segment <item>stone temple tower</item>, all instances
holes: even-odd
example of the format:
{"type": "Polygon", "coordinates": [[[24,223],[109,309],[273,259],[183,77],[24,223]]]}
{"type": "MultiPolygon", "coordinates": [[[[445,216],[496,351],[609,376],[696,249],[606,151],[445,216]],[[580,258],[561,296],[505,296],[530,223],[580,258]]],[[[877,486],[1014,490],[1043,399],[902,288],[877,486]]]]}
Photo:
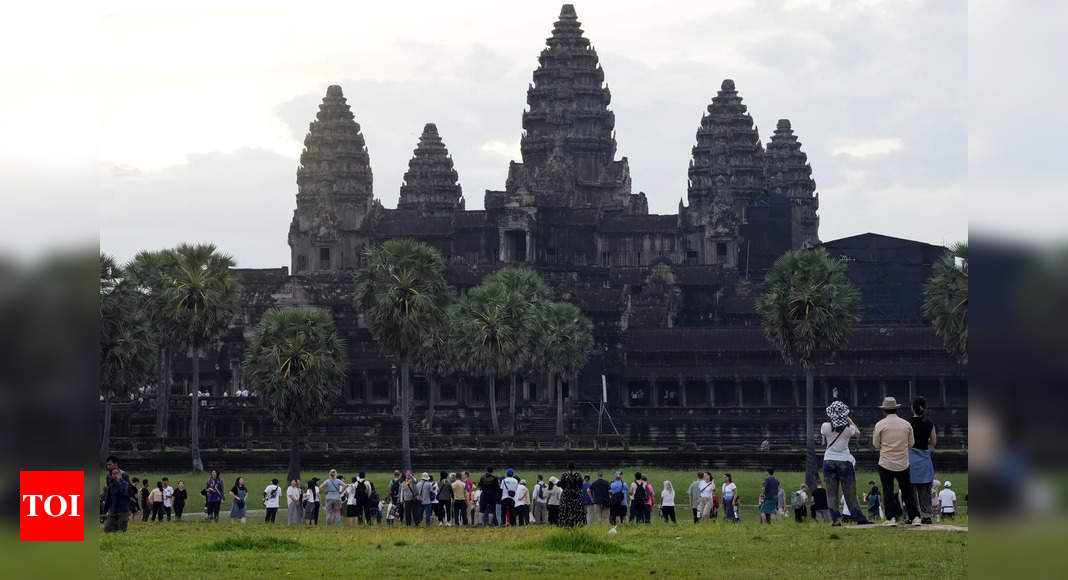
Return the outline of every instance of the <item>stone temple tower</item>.
{"type": "Polygon", "coordinates": [[[747,207],[764,195],[766,185],[764,150],[757,130],[731,79],[726,79],[702,117],[688,172],[689,182],[686,222],[699,232],[687,238],[688,250],[698,252],[699,264],[718,264],[728,268],[736,267],[738,262],[740,226],[746,222],[747,207]]]}
{"type": "Polygon", "coordinates": [[[291,271],[296,274],[353,269],[358,266],[359,253],[366,241],[360,229],[374,202],[371,169],[363,135],[339,86],[333,84],[327,90],[315,119],[310,123],[297,173],[297,206],[291,223],[288,240],[291,248],[291,271]]]}
{"type": "Polygon", "coordinates": [[[766,159],[769,191],[789,198],[791,205],[791,244],[794,249],[819,244],[818,231],[819,219],[817,213],[819,204],[815,183],[811,176],[812,170],[805,153],[801,151],[801,144],[793,133],[789,119],[779,119],[776,129],[767,147],[766,159]]]}
{"type": "Polygon", "coordinates": [[[424,128],[404,178],[404,182],[400,189],[398,209],[407,210],[417,210],[422,217],[451,217],[455,211],[464,209],[464,202],[461,188],[453,162],[439,134],[435,124],[429,122],[424,128]]]}

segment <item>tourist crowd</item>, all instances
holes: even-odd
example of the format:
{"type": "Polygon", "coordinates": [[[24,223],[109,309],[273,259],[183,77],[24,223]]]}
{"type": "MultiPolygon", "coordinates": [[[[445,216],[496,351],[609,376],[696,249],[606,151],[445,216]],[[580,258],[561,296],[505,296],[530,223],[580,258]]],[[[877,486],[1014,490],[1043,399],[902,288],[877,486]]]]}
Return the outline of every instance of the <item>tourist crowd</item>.
{"type": "MultiPolygon", "coordinates": [[[[663,481],[659,494],[647,475],[635,472],[631,480],[618,470],[607,480],[604,473],[581,475],[572,463],[560,477],[537,474],[532,485],[512,468],[499,477],[491,466],[475,481],[468,471],[432,473],[395,470],[387,489],[380,492],[362,471],[348,481],[334,469],[325,480],[290,481],[284,492],[276,478],[261,492],[265,523],[274,523],[284,495],[289,524],[318,525],[321,512],[327,525],[358,524],[468,526],[582,525],[636,523],[651,523],[654,506],[664,522],[676,523],[676,492],[671,481],[663,481]]],[[[845,404],[837,400],[827,407],[828,421],[820,426],[825,445],[821,480],[811,490],[804,483],[789,495],[769,468],[759,494],[760,521],[767,523],[787,517],[788,509],[799,523],[811,519],[840,527],[844,519],[864,524],[884,514],[887,525],[895,525],[903,515],[901,504],[914,526],[932,522],[933,516],[951,517],[957,512],[957,500],[950,481],[941,484],[935,479],[930,454],[937,440],[934,426],[926,417],[926,402],[921,398],[913,402],[914,417],[907,421],[897,416],[898,403],[890,396],[880,405],[886,417],[875,425],[872,441],[879,454],[878,469],[885,496],[873,480],[862,498],[857,497],[855,460],[848,447],[860,432],[845,404]],[[866,515],[858,499],[868,507],[866,515]]],[[[130,479],[113,455],[105,462],[109,481],[101,498],[101,519],[107,531],[126,531],[127,523],[140,513],[141,521],[181,520],[190,496],[184,480],[172,487],[166,476],[152,486],[149,480],[130,479]]],[[[717,521],[740,522],[741,493],[730,473],[724,473],[719,486],[713,473],[701,471],[686,492],[694,523],[717,521]]],[[[199,493],[203,498],[206,518],[217,522],[223,503],[230,503],[230,520],[245,523],[250,492],[243,477],[237,477],[228,490],[218,470],[212,470],[199,493]]]]}

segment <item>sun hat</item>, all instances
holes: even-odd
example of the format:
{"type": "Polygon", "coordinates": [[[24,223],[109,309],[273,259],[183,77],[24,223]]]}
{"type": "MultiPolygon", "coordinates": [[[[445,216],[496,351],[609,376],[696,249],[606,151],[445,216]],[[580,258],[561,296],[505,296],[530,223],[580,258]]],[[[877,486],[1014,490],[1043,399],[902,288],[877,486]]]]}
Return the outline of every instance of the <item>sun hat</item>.
{"type": "Polygon", "coordinates": [[[421,476],[421,479],[424,480],[429,480],[430,478],[429,474],[427,472],[423,472],[421,476]]]}
{"type": "Polygon", "coordinates": [[[944,484],[944,487],[948,488],[952,487],[951,482],[947,480],[944,484]]]}
{"type": "Polygon", "coordinates": [[[841,427],[849,424],[847,418],[849,416],[850,410],[844,402],[840,401],[833,401],[826,409],[826,413],[829,419],[832,427],[841,427]]]}
{"type": "Polygon", "coordinates": [[[549,479],[549,482],[554,484],[554,485],[559,482],[559,479],[557,477],[553,476],[552,475],[549,479]]]}
{"type": "Polygon", "coordinates": [[[885,397],[882,404],[879,408],[885,410],[896,410],[901,406],[897,402],[895,397],[885,397]]]}

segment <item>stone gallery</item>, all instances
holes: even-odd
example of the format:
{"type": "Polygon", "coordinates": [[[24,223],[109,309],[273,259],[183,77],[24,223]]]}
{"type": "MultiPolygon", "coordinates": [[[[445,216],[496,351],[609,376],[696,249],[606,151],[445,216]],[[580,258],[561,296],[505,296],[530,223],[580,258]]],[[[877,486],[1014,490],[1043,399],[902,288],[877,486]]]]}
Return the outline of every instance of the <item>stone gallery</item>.
{"type": "MultiPolygon", "coordinates": [[[[448,281],[459,295],[501,266],[533,267],[554,288],[556,299],[575,302],[594,323],[596,346],[585,369],[564,384],[565,442],[555,436],[556,394],[542,374],[520,376],[518,416],[500,415],[505,425],[515,420],[515,442],[582,445],[595,442],[679,449],[799,448],[804,444],[804,380],[766,340],[753,306],[768,267],[786,250],[823,245],[832,256],[848,261],[850,279],[862,290],[864,313],[847,346],[815,371],[817,409],[836,395],[855,408],[857,422],[872,422],[884,394],[904,400],[923,394],[930,402],[942,449],[963,448],[967,437],[965,369],[944,353],[942,342],[920,315],[923,283],[946,248],[869,232],[833,241],[819,240],[818,193],[802,144],[788,119],[778,119],[769,141],[763,141],[734,81],[726,78],[699,118],[685,192],[655,192],[680,197],[676,215],[649,214],[646,193],[632,191],[628,159],[617,155],[611,97],[598,56],[583,33],[573,7],[565,4],[538,59],[522,116],[521,161],[511,161],[503,189],[484,192],[484,210],[466,210],[460,175],[447,151],[447,136],[428,118],[406,172],[396,209],[386,208],[374,197],[372,155],[341,86],[328,87],[305,139],[297,172],[296,205],[288,235],[291,254],[288,267],[238,270],[243,287],[243,315],[225,341],[203,358],[201,384],[214,395],[201,416],[208,446],[285,448],[286,436],[247,400],[219,398],[238,389],[256,389],[240,376],[245,336],[271,306],[311,304],[329,309],[349,343],[350,373],[334,415],[318,423],[310,440],[360,440],[371,447],[395,447],[398,433],[396,368],[384,357],[352,306],[353,272],[361,266],[363,248],[393,238],[414,238],[436,247],[446,259],[448,281]]],[[[414,378],[413,444],[416,448],[508,446],[511,438],[492,433],[486,380],[458,376],[414,378]]],[[[154,414],[149,405],[117,405],[114,431],[117,447],[151,444],[154,414]]],[[[188,398],[171,413],[169,433],[177,439],[188,433],[188,398]]],[[[175,393],[187,392],[192,367],[187,356],[174,360],[175,393]]],[[[497,401],[507,409],[508,380],[499,380],[497,401]]]]}

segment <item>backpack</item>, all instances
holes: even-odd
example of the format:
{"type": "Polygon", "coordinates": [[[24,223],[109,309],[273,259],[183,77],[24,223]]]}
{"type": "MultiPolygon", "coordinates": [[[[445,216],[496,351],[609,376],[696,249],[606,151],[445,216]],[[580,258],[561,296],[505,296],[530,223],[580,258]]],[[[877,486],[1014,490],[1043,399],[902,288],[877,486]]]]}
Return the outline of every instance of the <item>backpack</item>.
{"type": "Polygon", "coordinates": [[[801,491],[794,491],[791,497],[791,506],[795,509],[803,509],[805,502],[801,491]]]}
{"type": "Polygon", "coordinates": [[[645,503],[648,499],[648,495],[647,490],[644,485],[645,484],[637,483],[636,482],[634,490],[633,503],[645,503]]]}
{"type": "Polygon", "coordinates": [[[377,507],[380,500],[376,490],[373,483],[368,480],[365,480],[365,484],[370,485],[370,491],[367,495],[367,501],[373,505],[377,507]]]}
{"type": "Polygon", "coordinates": [[[618,507],[623,506],[624,498],[624,491],[616,491],[611,494],[610,501],[610,507],[618,507]]]}
{"type": "Polygon", "coordinates": [[[362,481],[357,483],[354,487],[353,496],[357,504],[361,504],[366,503],[367,499],[367,491],[366,487],[362,481]]]}

